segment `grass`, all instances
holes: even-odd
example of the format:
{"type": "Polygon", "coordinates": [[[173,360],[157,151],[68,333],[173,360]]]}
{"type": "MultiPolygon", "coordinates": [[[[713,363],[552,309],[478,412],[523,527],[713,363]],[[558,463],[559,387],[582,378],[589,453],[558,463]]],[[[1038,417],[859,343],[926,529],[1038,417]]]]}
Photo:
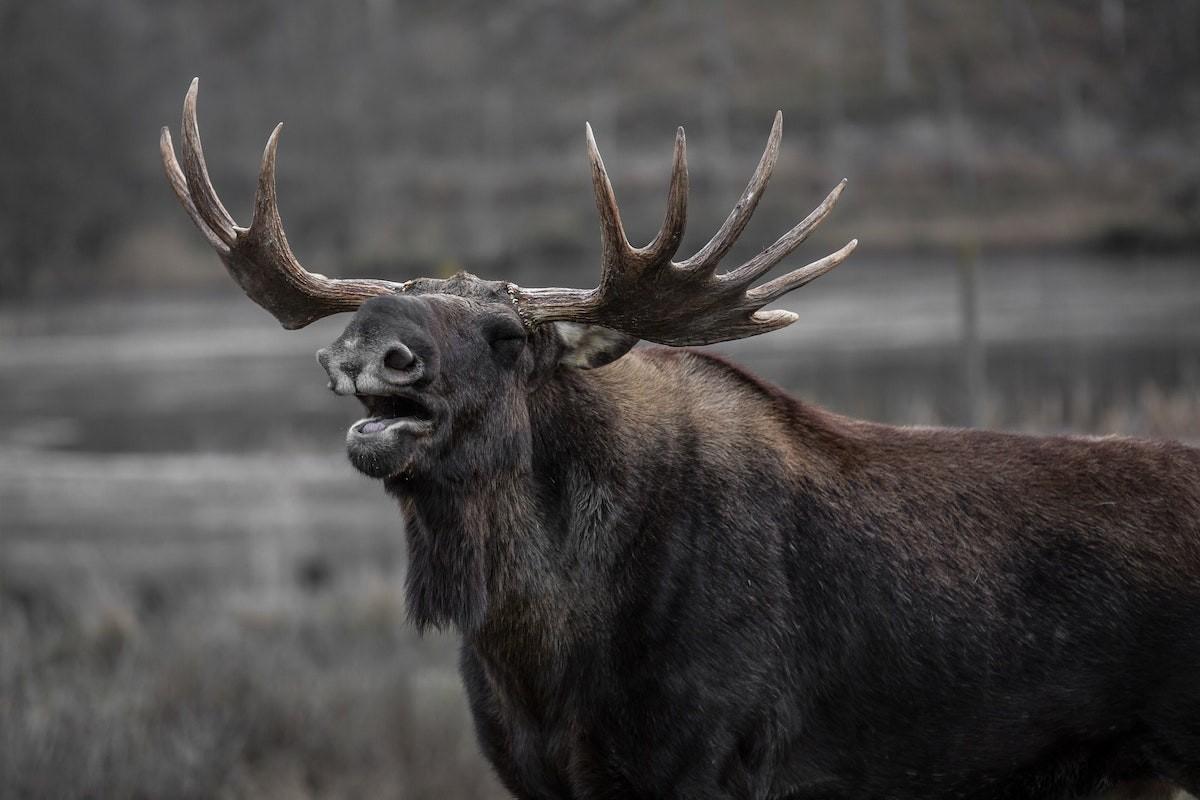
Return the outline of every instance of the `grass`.
{"type": "Polygon", "coordinates": [[[321,587],[291,586],[282,593],[233,591],[218,587],[166,615],[154,601],[111,585],[101,592],[4,581],[0,598],[0,797],[212,798],[490,797],[503,795],[477,749],[457,677],[448,667],[454,657],[454,643],[441,637],[420,641],[405,622],[398,580],[368,572],[321,587]]]}

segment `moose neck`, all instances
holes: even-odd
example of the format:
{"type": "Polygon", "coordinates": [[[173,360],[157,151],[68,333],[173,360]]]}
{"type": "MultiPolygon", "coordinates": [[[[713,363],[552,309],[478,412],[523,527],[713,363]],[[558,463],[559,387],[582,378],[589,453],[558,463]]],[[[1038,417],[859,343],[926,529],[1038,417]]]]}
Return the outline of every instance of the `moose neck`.
{"type": "Polygon", "coordinates": [[[521,482],[511,475],[493,475],[480,483],[450,485],[420,480],[409,481],[398,494],[405,515],[409,562],[406,586],[408,613],[418,629],[456,627],[465,632],[478,630],[486,618],[492,599],[488,570],[489,540],[500,531],[508,531],[520,523],[511,502],[521,482]]]}
{"type": "Polygon", "coordinates": [[[613,459],[627,452],[628,422],[617,425],[612,416],[620,406],[624,417],[631,410],[614,402],[613,392],[623,392],[622,369],[613,369],[601,380],[596,373],[563,369],[527,399],[529,425],[519,437],[498,450],[510,456],[481,460],[487,467],[454,479],[417,479],[387,483],[388,490],[400,499],[406,518],[409,553],[407,592],[408,611],[418,628],[455,626],[468,637],[484,637],[516,653],[544,655],[567,645],[562,636],[570,615],[581,611],[580,604],[597,595],[587,583],[597,574],[595,567],[612,552],[612,523],[624,471],[613,459]]]}

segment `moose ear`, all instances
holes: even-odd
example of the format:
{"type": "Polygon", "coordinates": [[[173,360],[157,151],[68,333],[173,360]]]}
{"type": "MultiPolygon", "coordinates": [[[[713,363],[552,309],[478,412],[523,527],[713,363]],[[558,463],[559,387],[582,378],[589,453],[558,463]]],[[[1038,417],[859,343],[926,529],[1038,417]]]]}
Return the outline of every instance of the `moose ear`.
{"type": "Polygon", "coordinates": [[[564,349],[559,362],[564,365],[581,369],[592,369],[611,363],[626,354],[639,341],[636,337],[602,326],[569,322],[556,322],[554,325],[564,349]]]}

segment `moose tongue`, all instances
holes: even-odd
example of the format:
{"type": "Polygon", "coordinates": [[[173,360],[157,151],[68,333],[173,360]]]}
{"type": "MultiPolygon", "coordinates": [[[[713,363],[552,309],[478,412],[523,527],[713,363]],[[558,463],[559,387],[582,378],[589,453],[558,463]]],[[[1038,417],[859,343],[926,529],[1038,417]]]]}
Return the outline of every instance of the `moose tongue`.
{"type": "Polygon", "coordinates": [[[360,432],[364,434],[369,434],[377,432],[386,428],[387,426],[387,421],[383,420],[371,420],[361,427],[360,432]]]}

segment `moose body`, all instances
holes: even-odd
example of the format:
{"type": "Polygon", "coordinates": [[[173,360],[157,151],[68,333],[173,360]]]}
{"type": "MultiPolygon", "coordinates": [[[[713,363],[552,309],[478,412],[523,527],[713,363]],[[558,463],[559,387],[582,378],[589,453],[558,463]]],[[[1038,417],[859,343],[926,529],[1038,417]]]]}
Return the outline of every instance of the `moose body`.
{"type": "MultiPolygon", "coordinates": [[[[887,427],[849,420],[812,408],[704,353],[655,349],[636,352],[590,374],[563,370],[529,398],[530,438],[465,504],[457,493],[420,482],[386,481],[406,509],[414,580],[470,587],[462,555],[478,543],[488,609],[464,636],[462,668],[482,745],[510,789],[521,797],[1074,797],[1129,778],[1166,772],[1195,786],[1200,753],[1200,451],[1173,444],[887,427]],[[437,546],[454,549],[448,563],[421,560],[437,546]]],[[[417,620],[437,621],[464,609],[415,606],[417,620]]]]}
{"type": "Polygon", "coordinates": [[[522,798],[680,797],[799,798],[1082,798],[1113,787],[1177,786],[1200,793],[1200,451],[1173,443],[892,427],[842,418],[800,402],[713,355],[688,349],[632,348],[639,339],[674,345],[704,344],[766,332],[791,323],[795,314],[761,307],[840,264],[855,244],[752,289],[752,284],[801,243],[836,203],[841,186],[793,230],[740,267],[717,274],[717,266],[749,219],[775,162],[781,119],[743,196],[711,241],[685,262],[672,261],[683,234],[687,181],[682,129],[677,136],[667,216],[652,244],[634,249],[625,238],[611,186],[589,130],[589,153],[603,235],[603,276],[596,290],[530,289],[462,274],[446,280],[332,280],[302,269],[287,246],[274,195],[276,131],[267,144],[251,226],[236,227],[209,182],[196,127],[194,83],[184,104],[182,167],[164,128],[161,147],[168,177],[185,209],[247,293],[290,328],[342,310],[356,312],[343,334],[317,355],[336,394],[357,396],[369,414],[346,432],[349,460],[399,500],[408,525],[407,610],[417,626],[457,628],[462,637],[461,667],[482,748],[511,792],[522,798]]]}

